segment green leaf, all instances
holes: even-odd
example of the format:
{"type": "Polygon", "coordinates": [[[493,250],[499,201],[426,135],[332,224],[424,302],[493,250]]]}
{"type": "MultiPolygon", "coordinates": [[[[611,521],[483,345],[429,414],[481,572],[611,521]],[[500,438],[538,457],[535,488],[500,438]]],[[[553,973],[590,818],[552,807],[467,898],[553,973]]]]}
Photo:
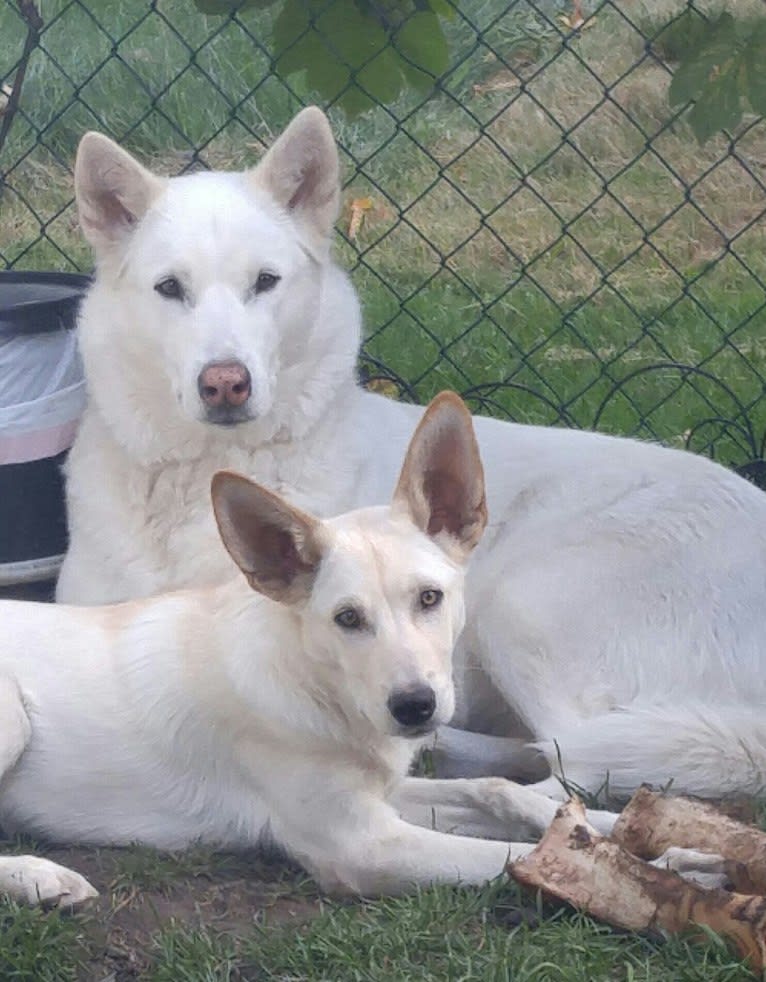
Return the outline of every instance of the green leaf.
{"type": "Polygon", "coordinates": [[[329,53],[353,69],[361,67],[377,55],[386,49],[389,43],[387,35],[375,19],[361,12],[352,0],[334,0],[322,12],[316,21],[316,30],[324,40],[329,53]]]}
{"type": "Polygon", "coordinates": [[[742,115],[740,94],[736,70],[729,70],[714,78],[708,85],[688,114],[688,120],[699,142],[703,143],[716,132],[724,128],[732,129],[740,122],[742,115]]]}
{"type": "Polygon", "coordinates": [[[447,43],[437,16],[431,12],[418,12],[409,18],[394,36],[394,43],[397,50],[411,65],[433,77],[441,75],[449,66],[449,53],[447,43]]]}
{"type": "Polygon", "coordinates": [[[349,68],[331,56],[327,49],[316,48],[323,53],[311,61],[306,67],[307,73],[306,77],[309,85],[324,96],[328,101],[335,99],[350,84],[351,74],[349,68]]]}
{"type": "MultiPolygon", "coordinates": [[[[449,63],[449,53],[439,20],[432,10],[413,11],[413,0],[333,0],[286,0],[273,25],[273,45],[276,71],[284,77],[305,71],[305,84],[328,101],[337,102],[349,116],[357,116],[377,103],[387,104],[396,99],[407,84],[425,92],[432,88],[434,77],[445,71],[449,63]],[[402,24],[387,30],[381,24],[402,24]]],[[[417,0],[423,2],[449,4],[449,0],[417,0]]]]}
{"type": "MultiPolygon", "coordinates": [[[[360,12],[376,23],[389,35],[401,25],[415,10],[413,0],[354,0],[360,12]]],[[[422,0],[416,0],[418,4],[422,0]]]]}
{"type": "Polygon", "coordinates": [[[734,20],[730,14],[724,13],[716,21],[708,26],[699,46],[692,50],[681,63],[675,73],[669,89],[669,101],[672,106],[682,104],[698,98],[716,69],[720,69],[733,57],[737,44],[737,40],[734,20]]]}
{"type": "Polygon", "coordinates": [[[195,6],[203,14],[216,16],[223,15],[227,15],[233,12],[251,8],[264,9],[272,5],[277,0],[193,0],[195,6]]]}
{"type": "Polygon", "coordinates": [[[434,13],[438,16],[451,21],[455,19],[457,9],[454,3],[449,0],[427,0],[428,5],[434,13]]]}
{"type": "Polygon", "coordinates": [[[659,31],[652,41],[652,47],[667,61],[681,62],[692,51],[698,49],[709,31],[709,22],[694,8],[687,8],[681,15],[675,17],[659,31]]]}
{"type": "Polygon", "coordinates": [[[302,71],[318,57],[322,57],[321,47],[317,38],[310,34],[296,40],[280,54],[275,59],[275,69],[278,74],[286,77],[302,71]]]}
{"type": "Polygon", "coordinates": [[[341,108],[349,119],[354,119],[363,113],[368,111],[375,106],[375,102],[356,86],[352,86],[343,93],[337,101],[337,105],[341,108]]]}
{"type": "Polygon", "coordinates": [[[434,85],[434,79],[431,75],[424,72],[414,66],[408,61],[401,59],[401,70],[406,81],[417,91],[423,93],[430,93],[434,85]]]}
{"type": "Polygon", "coordinates": [[[374,58],[358,72],[357,77],[358,82],[362,89],[374,97],[378,102],[386,104],[394,101],[401,92],[403,81],[403,77],[400,60],[392,48],[388,47],[374,58]]]}
{"type": "Polygon", "coordinates": [[[272,37],[276,71],[283,76],[288,76],[306,68],[317,55],[317,49],[321,47],[321,42],[310,26],[308,5],[300,0],[286,0],[274,24],[272,37]]]}
{"type": "Polygon", "coordinates": [[[762,30],[750,39],[744,53],[741,78],[743,91],[749,101],[753,111],[762,116],[766,116],[766,30],[762,30]]]}

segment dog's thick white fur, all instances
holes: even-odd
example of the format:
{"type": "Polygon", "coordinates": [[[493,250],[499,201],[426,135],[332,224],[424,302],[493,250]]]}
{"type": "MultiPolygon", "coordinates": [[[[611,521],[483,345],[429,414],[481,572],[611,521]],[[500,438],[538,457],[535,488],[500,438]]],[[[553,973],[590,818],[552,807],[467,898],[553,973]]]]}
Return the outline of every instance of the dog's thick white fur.
{"type": "MultiPolygon", "coordinates": [[[[0,606],[5,639],[0,649],[0,823],[67,842],[125,844],[138,841],[165,849],[201,840],[236,848],[276,842],[329,889],[369,894],[392,893],[435,882],[477,884],[501,874],[507,859],[523,855],[532,846],[481,839],[541,833],[557,808],[551,799],[500,778],[446,781],[404,777],[424,734],[451,717],[455,705],[450,653],[464,622],[463,569],[487,522],[482,471],[469,414],[458,398],[446,393],[433,402],[416,431],[391,506],[376,506],[321,522],[239,475],[223,472],[214,478],[213,496],[221,537],[245,576],[225,577],[224,585],[107,607],[84,608],[5,601],[0,606]]],[[[0,858],[0,889],[22,900],[76,903],[94,894],[82,877],[35,857],[0,858]]],[[[716,873],[720,860],[675,850],[676,865],[716,873]]],[[[590,819],[606,832],[615,816],[591,811],[590,819]]]]}
{"type": "MultiPolygon", "coordinates": [[[[329,243],[338,207],[338,157],[328,122],[317,108],[301,112],[254,170],[243,174],[202,173],[161,180],[102,135],[88,134],[81,143],[75,171],[82,228],[97,252],[98,278],[83,307],[80,329],[91,400],[67,467],[71,544],[58,587],[58,599],[79,604],[111,602],[226,578],[229,567],[209,510],[207,487],[216,468],[234,467],[322,517],[387,500],[411,429],[422,410],[361,391],[353,379],[360,334],[358,304],[349,282],[329,258],[329,243]],[[222,410],[206,405],[201,386],[205,366],[233,362],[249,371],[252,392],[245,403],[222,410]]],[[[551,766],[576,784],[594,791],[607,780],[614,794],[628,793],[643,781],[703,795],[761,791],[766,777],[766,658],[766,495],[729,471],[695,455],[605,435],[475,420],[487,472],[491,525],[473,564],[467,597],[467,624],[456,654],[459,728],[538,741],[551,766]]],[[[446,728],[437,743],[437,762],[445,774],[511,773],[518,744],[446,728]]],[[[542,786],[554,793],[560,788],[554,777],[542,786]]]]}

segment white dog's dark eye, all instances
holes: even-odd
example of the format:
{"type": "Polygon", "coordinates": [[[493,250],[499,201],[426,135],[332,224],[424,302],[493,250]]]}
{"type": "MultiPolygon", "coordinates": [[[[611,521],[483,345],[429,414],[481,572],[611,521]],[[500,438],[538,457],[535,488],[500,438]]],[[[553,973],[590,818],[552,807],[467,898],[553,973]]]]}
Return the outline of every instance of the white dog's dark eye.
{"type": "Polygon", "coordinates": [[[443,597],[443,593],[441,590],[433,589],[426,589],[420,593],[420,599],[421,607],[426,608],[432,608],[439,605],[443,597]]]}
{"type": "Polygon", "coordinates": [[[172,299],[183,299],[183,289],[178,279],[172,276],[165,278],[157,283],[154,288],[159,294],[165,298],[172,299]]]}
{"type": "Polygon", "coordinates": [[[258,277],[254,287],[254,293],[257,295],[268,291],[274,288],[281,278],[277,275],[269,272],[261,272],[258,277]]]}
{"type": "Polygon", "coordinates": [[[335,615],[334,620],[340,627],[351,630],[360,628],[362,623],[361,617],[358,611],[350,607],[341,610],[335,615]]]}

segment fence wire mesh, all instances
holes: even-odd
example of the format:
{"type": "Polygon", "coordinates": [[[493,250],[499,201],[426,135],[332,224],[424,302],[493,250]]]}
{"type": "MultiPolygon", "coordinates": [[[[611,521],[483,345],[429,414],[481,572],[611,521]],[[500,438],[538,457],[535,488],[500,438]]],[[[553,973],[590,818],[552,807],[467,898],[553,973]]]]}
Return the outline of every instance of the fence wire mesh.
{"type": "MultiPolygon", "coordinates": [[[[365,84],[364,69],[379,51],[353,59],[330,100],[319,97],[310,72],[284,75],[270,42],[281,3],[215,16],[202,15],[191,0],[0,0],[0,262],[15,268],[88,269],[91,259],[76,226],[70,171],[78,139],[86,129],[101,129],[160,171],[175,173],[198,167],[250,166],[303,103],[324,102],[344,156],[344,206],[339,226],[338,259],[352,271],[364,305],[367,331],[361,369],[370,384],[422,402],[440,388],[455,387],[480,411],[522,421],[584,426],[661,440],[740,465],[762,458],[766,428],[766,121],[753,117],[699,147],[684,120],[685,107],[670,109],[666,91],[684,40],[680,17],[689,7],[709,13],[700,3],[629,0],[586,6],[566,0],[460,0],[443,20],[450,60],[428,91],[405,87],[385,106],[365,84]],[[351,92],[378,103],[350,119],[341,105],[351,92]]],[[[342,0],[312,1],[310,30],[322,34],[322,12],[342,0]]],[[[733,5],[743,17],[764,17],[760,2],[741,0],[733,5]]],[[[329,29],[322,41],[342,64],[344,52],[329,29]]]]}

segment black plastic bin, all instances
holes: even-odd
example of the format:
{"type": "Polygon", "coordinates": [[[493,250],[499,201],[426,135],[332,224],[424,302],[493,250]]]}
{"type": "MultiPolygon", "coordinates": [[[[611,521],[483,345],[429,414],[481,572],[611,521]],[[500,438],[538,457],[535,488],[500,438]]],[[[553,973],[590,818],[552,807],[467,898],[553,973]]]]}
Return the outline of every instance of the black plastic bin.
{"type": "Polygon", "coordinates": [[[85,402],[85,383],[76,344],[75,328],[78,304],[91,279],[79,274],[14,271],[0,271],[0,594],[21,593],[28,585],[54,581],[67,545],[65,506],[61,466],[72,443],[85,402]]]}

